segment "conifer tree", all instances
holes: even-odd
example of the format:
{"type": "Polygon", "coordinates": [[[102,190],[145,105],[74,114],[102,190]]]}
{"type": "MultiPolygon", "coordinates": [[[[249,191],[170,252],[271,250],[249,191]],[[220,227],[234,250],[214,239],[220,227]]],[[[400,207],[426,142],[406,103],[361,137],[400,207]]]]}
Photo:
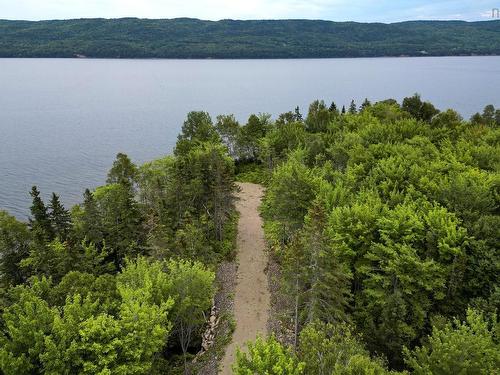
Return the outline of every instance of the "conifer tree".
{"type": "Polygon", "coordinates": [[[82,220],[82,230],[83,234],[81,239],[83,240],[85,238],[88,243],[92,243],[97,246],[101,247],[103,239],[102,224],[102,219],[92,193],[89,189],[86,189],[84,193],[83,211],[82,220]]]}
{"type": "Polygon", "coordinates": [[[355,103],[354,100],[352,100],[349,107],[349,113],[352,114],[356,114],[357,112],[357,108],[355,103]]]}
{"type": "Polygon", "coordinates": [[[341,113],[342,115],[346,114],[346,110],[344,104],[342,107],[341,113]]]}
{"type": "Polygon", "coordinates": [[[299,122],[303,120],[303,117],[301,113],[300,114],[299,106],[296,106],[294,113],[294,119],[295,121],[299,121],[299,122]]]}
{"type": "Polygon", "coordinates": [[[59,237],[62,242],[68,240],[69,235],[71,227],[71,217],[69,211],[65,209],[60,200],[57,194],[53,193],[51,199],[49,206],[50,211],[49,214],[50,219],[55,236],[59,237]]]}
{"type": "Polygon", "coordinates": [[[29,221],[31,229],[35,234],[36,237],[41,240],[45,239],[49,241],[54,238],[54,234],[51,223],[49,214],[47,208],[44,203],[40,196],[40,192],[35,185],[33,186],[30,194],[32,197],[32,206],[30,207],[31,215],[29,221]]]}
{"type": "Polygon", "coordinates": [[[330,242],[326,233],[327,219],[325,209],[318,204],[314,204],[309,211],[305,221],[305,225],[301,232],[301,244],[304,248],[307,255],[308,262],[307,266],[303,265],[302,270],[308,273],[308,286],[305,297],[307,302],[304,314],[304,322],[310,322],[319,319],[325,322],[332,322],[345,321],[347,317],[345,311],[350,298],[350,273],[330,246],[330,242]]]}
{"type": "Polygon", "coordinates": [[[367,108],[371,106],[371,102],[366,98],[365,99],[361,105],[360,107],[360,111],[364,111],[367,108]]]}
{"type": "Polygon", "coordinates": [[[330,104],[329,110],[331,113],[338,114],[338,110],[336,105],[334,101],[332,101],[331,106],[330,104]]]}

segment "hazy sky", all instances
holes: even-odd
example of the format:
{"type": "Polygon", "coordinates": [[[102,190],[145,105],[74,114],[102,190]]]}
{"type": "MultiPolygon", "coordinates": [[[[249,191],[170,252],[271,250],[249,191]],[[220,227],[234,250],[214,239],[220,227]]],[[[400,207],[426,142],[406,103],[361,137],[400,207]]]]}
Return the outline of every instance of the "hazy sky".
{"type": "Polygon", "coordinates": [[[500,8],[500,0],[340,0],[183,0],[0,0],[0,19],[24,19],[31,20],[100,17],[112,18],[121,17],[159,18],[192,17],[213,20],[228,18],[237,19],[272,19],[294,18],[323,19],[341,21],[392,22],[404,20],[425,19],[439,19],[484,20],[491,19],[491,8],[500,8]]]}

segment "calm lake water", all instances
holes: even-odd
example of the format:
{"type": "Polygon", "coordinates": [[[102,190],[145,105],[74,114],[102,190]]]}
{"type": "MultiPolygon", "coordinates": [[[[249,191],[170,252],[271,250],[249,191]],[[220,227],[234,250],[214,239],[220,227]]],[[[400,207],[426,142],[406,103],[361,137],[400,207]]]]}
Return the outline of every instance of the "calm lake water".
{"type": "Polygon", "coordinates": [[[366,97],[373,101],[391,97],[399,100],[416,92],[442,109],[455,108],[466,118],[490,103],[500,108],[500,57],[432,57],[424,58],[325,59],[274,60],[94,60],[72,59],[0,59],[0,208],[26,220],[30,203],[29,191],[32,185],[38,185],[46,197],[53,191],[59,193],[67,206],[80,202],[84,188],[101,186],[117,152],[125,152],[138,164],[170,153],[187,112],[193,110],[204,110],[213,114],[232,113],[243,122],[251,113],[266,112],[276,116],[299,105],[304,113],[310,102],[317,98],[347,106],[352,98],[359,104],[366,97]]]}

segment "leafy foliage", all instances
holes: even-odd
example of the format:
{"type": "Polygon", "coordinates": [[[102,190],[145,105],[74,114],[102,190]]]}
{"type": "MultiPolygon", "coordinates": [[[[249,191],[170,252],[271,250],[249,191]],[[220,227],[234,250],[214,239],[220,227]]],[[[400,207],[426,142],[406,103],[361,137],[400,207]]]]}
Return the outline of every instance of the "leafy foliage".
{"type": "Polygon", "coordinates": [[[455,319],[453,323],[448,323],[442,328],[434,327],[428,342],[411,352],[406,349],[406,361],[416,374],[491,374],[498,370],[500,363],[500,349],[498,341],[498,323],[494,315],[493,320],[494,327],[490,328],[489,323],[482,314],[469,308],[465,322],[455,319]]]}
{"type": "Polygon", "coordinates": [[[234,374],[239,375],[265,374],[274,375],[299,375],[304,374],[305,363],[298,361],[290,351],[284,347],[272,336],[266,340],[260,337],[253,343],[248,344],[248,354],[238,351],[236,355],[236,361],[233,368],[234,374]]]}
{"type": "MultiPolygon", "coordinates": [[[[500,153],[494,107],[488,106],[478,121],[466,122],[452,109],[441,113],[432,105],[415,95],[404,99],[401,106],[393,100],[364,105],[360,112],[351,102],[350,111],[336,113],[336,105],[328,109],[319,101],[314,102],[305,121],[297,121],[290,116],[282,116],[261,141],[261,156],[276,155],[262,210],[265,220],[266,235],[282,267],[284,292],[295,298],[288,308],[297,342],[301,330],[316,320],[325,323],[353,322],[370,352],[384,355],[393,369],[405,368],[402,347],[412,348],[424,342],[436,317],[447,319],[464,318],[467,306],[475,305],[492,312],[498,308],[498,230],[498,163],[495,155],[500,153]],[[304,128],[300,141],[283,148],[276,138],[284,141],[290,132],[280,134],[278,126],[291,126],[304,128]]],[[[370,366],[360,358],[360,366],[370,366]]]]}

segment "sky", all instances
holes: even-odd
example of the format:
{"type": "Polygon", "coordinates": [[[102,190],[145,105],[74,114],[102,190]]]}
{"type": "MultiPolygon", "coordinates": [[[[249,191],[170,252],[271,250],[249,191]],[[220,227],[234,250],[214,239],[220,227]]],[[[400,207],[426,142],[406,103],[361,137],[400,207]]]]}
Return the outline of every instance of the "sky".
{"type": "Polygon", "coordinates": [[[409,20],[446,20],[455,19],[471,21],[492,19],[492,8],[500,8],[500,0],[333,0],[162,0],[0,0],[0,19],[43,20],[48,19],[91,18],[97,17],[112,18],[125,17],[162,18],[190,17],[211,20],[228,19],[321,19],[337,21],[377,22],[395,22],[409,20]]]}

